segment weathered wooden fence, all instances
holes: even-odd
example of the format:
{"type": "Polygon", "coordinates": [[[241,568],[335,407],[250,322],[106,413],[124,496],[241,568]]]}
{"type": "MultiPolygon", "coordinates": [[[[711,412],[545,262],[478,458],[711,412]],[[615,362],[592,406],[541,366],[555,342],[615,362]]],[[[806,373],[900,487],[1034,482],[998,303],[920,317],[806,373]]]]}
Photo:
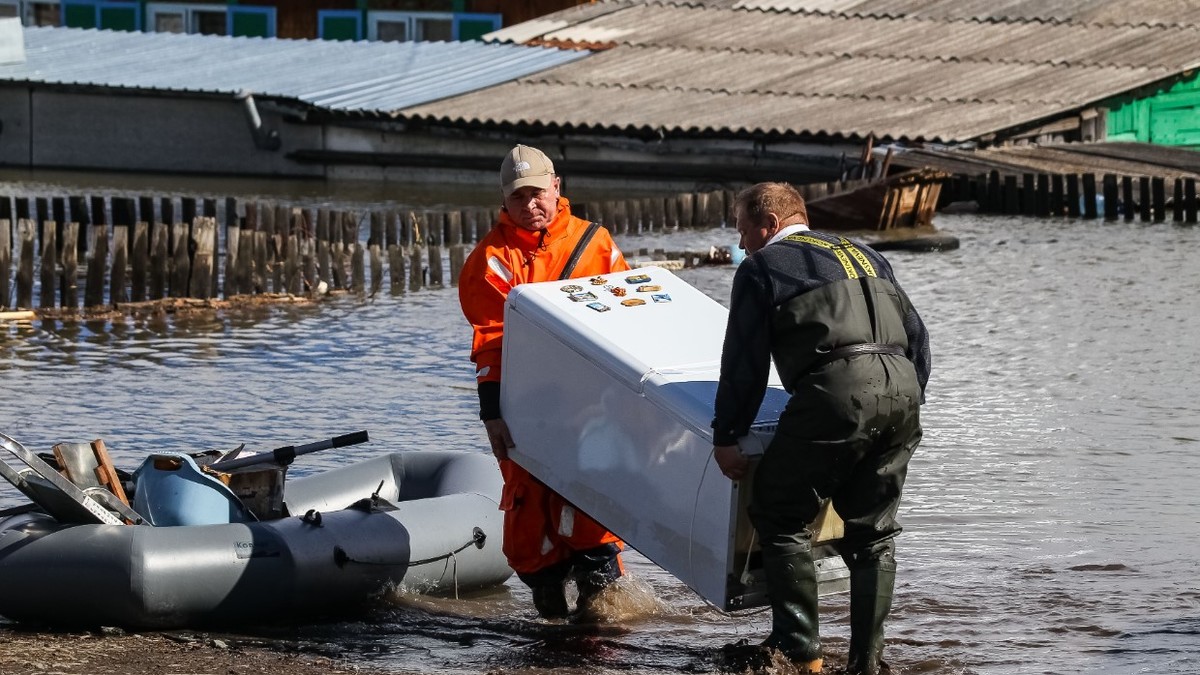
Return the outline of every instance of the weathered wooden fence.
{"type": "MultiPolygon", "coordinates": [[[[414,291],[426,286],[455,285],[468,249],[490,229],[497,216],[496,209],[472,208],[441,210],[377,209],[334,209],[208,198],[106,196],[76,197],[0,197],[0,309],[58,308],[69,310],[174,298],[206,299],[265,293],[304,295],[324,284],[329,289],[362,293],[414,291]]],[[[632,234],[724,225],[731,197],[724,190],[672,196],[574,204],[575,214],[599,220],[617,234],[632,234]]]]}
{"type": "Polygon", "coordinates": [[[1196,223],[1198,208],[1195,177],[1131,176],[1085,174],[1047,174],[1043,173],[1001,174],[998,170],[985,174],[956,176],[943,186],[942,197],[944,203],[956,201],[976,201],[983,212],[1044,217],[1068,216],[1081,218],[1131,221],[1137,218],[1144,222],[1164,222],[1169,216],[1174,222],[1196,223]]]}

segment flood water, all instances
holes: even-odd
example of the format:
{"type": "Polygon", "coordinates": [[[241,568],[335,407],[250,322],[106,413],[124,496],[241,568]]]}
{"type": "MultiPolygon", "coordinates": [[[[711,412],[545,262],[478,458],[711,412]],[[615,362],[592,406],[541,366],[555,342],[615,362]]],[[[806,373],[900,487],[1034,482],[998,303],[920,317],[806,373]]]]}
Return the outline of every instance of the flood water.
{"type": "MultiPolygon", "coordinates": [[[[1200,249],[1200,227],[938,215],[936,225],[963,242],[956,252],[887,254],[930,329],[935,366],[923,414],[926,437],[913,461],[901,513],[898,588],[884,656],[899,673],[1200,673],[1200,384],[1196,383],[1200,318],[1195,251],[1200,249]]],[[[372,443],[306,456],[291,469],[296,476],[393,449],[484,448],[467,350],[469,335],[452,288],[370,299],[336,298],[313,307],[264,308],[233,314],[152,321],[0,325],[0,428],[34,450],[102,436],[118,464],[131,469],[148,451],[277,447],[367,429],[372,443]]],[[[420,673],[542,672],[617,673],[715,672],[714,649],[727,642],[765,637],[770,615],[761,611],[731,615],[717,611],[655,565],[633,553],[627,558],[632,577],[608,627],[593,631],[537,621],[521,583],[460,601],[403,596],[361,621],[264,628],[254,635],[341,656],[365,667],[420,673]]],[[[843,664],[849,631],[846,597],[823,600],[822,627],[829,664],[843,664]]],[[[733,268],[711,267],[681,271],[678,275],[725,303],[733,268]]],[[[735,242],[730,230],[674,234],[669,248],[694,249],[735,242]]],[[[624,237],[625,249],[663,246],[661,238],[624,237]]],[[[19,502],[14,490],[3,489],[0,506],[19,502]]]]}

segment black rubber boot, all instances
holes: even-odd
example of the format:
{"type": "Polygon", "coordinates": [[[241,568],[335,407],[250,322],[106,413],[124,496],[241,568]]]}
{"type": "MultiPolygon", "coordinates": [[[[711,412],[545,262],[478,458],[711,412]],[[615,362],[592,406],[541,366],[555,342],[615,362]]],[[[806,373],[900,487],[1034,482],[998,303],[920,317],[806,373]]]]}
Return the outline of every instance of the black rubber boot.
{"type": "Polygon", "coordinates": [[[620,548],[614,544],[608,544],[576,553],[572,558],[573,566],[572,575],[576,582],[578,590],[577,608],[572,618],[583,621],[590,621],[598,619],[592,611],[592,602],[599,593],[622,576],[622,570],[619,560],[620,548]]]}
{"type": "Polygon", "coordinates": [[[850,601],[850,614],[851,634],[846,671],[847,675],[878,675],[891,672],[882,661],[882,653],[884,645],[884,624],[891,607],[896,569],[895,561],[889,555],[879,559],[857,565],[850,569],[851,596],[850,601]]]}
{"type": "Polygon", "coordinates": [[[568,617],[569,611],[563,584],[559,583],[531,586],[533,604],[541,617],[547,619],[559,619],[568,617]]]}
{"type": "Polygon", "coordinates": [[[541,617],[547,619],[557,619],[566,618],[570,612],[565,594],[565,585],[570,569],[569,561],[563,561],[537,571],[533,573],[519,574],[519,578],[531,589],[533,604],[541,617]]]}
{"type": "Polygon", "coordinates": [[[764,570],[772,613],[772,632],[762,646],[779,650],[791,661],[814,672],[820,672],[821,648],[819,638],[818,595],[816,569],[808,542],[769,546],[765,541],[762,548],[764,570]]]}

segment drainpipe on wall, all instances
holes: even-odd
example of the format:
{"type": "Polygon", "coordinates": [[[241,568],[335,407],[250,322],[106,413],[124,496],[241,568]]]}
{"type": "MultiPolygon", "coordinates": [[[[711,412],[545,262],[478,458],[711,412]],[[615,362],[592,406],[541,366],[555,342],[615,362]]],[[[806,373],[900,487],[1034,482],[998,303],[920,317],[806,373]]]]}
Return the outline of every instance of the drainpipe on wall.
{"type": "Polygon", "coordinates": [[[274,129],[268,129],[264,126],[252,93],[246,90],[241,90],[234,96],[235,100],[241,102],[256,148],[263,150],[276,151],[282,146],[278,131],[274,129]]]}

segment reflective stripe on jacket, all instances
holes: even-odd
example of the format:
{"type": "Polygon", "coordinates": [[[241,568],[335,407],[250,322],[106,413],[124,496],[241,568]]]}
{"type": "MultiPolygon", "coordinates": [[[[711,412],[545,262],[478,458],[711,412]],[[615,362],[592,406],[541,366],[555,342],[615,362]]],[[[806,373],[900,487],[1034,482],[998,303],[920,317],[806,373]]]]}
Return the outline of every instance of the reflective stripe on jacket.
{"type": "MultiPolygon", "coordinates": [[[[474,330],[470,359],[476,364],[478,382],[500,381],[504,303],[511,288],[522,283],[548,281],[559,277],[576,244],[588,226],[588,221],[571,216],[569,201],[560,196],[557,215],[544,231],[532,231],[521,228],[503,210],[498,221],[467,258],[460,276],[459,295],[464,314],[474,330]]],[[[607,229],[599,228],[576,266],[571,278],[587,277],[630,269],[607,229]]]]}

